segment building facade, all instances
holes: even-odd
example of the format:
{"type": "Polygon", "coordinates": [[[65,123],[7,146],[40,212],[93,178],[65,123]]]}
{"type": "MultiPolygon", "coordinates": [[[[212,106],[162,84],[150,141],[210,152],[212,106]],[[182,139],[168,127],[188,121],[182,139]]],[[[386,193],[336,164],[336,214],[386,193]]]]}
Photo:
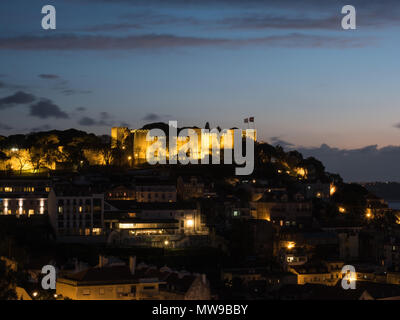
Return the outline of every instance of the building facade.
{"type": "Polygon", "coordinates": [[[0,214],[7,215],[14,215],[18,216],[25,215],[46,214],[48,211],[48,197],[51,187],[51,180],[42,179],[2,179],[0,182],[0,214]]]}
{"type": "Polygon", "coordinates": [[[67,191],[60,191],[52,189],[49,195],[48,206],[50,221],[53,228],[58,236],[85,236],[100,235],[103,233],[104,223],[104,194],[98,194],[87,191],[82,192],[82,191],[71,189],[67,191]]]}

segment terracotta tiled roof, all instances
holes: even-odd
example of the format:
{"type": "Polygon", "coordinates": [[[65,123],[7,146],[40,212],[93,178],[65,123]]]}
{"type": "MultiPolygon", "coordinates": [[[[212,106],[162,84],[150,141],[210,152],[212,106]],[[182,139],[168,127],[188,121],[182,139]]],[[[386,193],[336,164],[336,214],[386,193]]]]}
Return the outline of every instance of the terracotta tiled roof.
{"type": "Polygon", "coordinates": [[[144,279],[151,279],[160,282],[164,282],[167,284],[168,290],[185,293],[187,292],[196,278],[196,276],[191,274],[181,274],[174,272],[160,271],[160,269],[153,267],[136,268],[135,274],[131,274],[130,270],[128,266],[113,266],[109,267],[97,268],[99,267],[92,268],[73,274],[66,275],[59,280],[63,279],[71,281],[76,281],[78,285],[84,283],[86,284],[91,283],[137,283],[144,279]]]}
{"type": "Polygon", "coordinates": [[[63,277],[70,280],[74,280],[80,282],[84,282],[117,281],[122,281],[120,280],[129,281],[134,281],[138,280],[137,275],[132,275],[128,266],[113,266],[112,267],[96,268],[90,268],[86,270],[73,274],[68,275],[63,277]]]}

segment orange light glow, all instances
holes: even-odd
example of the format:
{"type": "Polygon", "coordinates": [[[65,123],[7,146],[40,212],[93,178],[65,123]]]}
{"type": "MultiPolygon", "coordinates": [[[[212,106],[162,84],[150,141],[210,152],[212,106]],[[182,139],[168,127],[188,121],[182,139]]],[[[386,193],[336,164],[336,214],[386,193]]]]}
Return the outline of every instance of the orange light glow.
{"type": "Polygon", "coordinates": [[[295,242],[289,242],[287,245],[287,247],[289,250],[294,248],[295,246],[295,242]]]}

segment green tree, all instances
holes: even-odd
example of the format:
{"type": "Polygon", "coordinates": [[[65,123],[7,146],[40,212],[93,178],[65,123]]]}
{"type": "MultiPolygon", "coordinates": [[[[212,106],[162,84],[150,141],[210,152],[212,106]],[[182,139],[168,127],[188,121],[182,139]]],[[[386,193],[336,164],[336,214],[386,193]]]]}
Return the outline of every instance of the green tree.
{"type": "Polygon", "coordinates": [[[35,172],[39,171],[41,167],[45,167],[49,168],[59,159],[61,155],[58,148],[60,142],[58,136],[54,134],[48,134],[44,135],[35,135],[29,138],[30,145],[29,148],[29,160],[35,172]]]}

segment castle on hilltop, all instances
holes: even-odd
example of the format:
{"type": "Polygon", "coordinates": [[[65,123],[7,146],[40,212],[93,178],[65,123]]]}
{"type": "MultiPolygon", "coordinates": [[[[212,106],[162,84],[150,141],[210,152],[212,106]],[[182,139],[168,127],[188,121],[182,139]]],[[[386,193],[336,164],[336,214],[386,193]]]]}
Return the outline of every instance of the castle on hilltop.
{"type": "MultiPolygon", "coordinates": [[[[146,140],[147,135],[151,129],[146,126],[141,129],[130,129],[126,127],[113,127],[111,130],[111,138],[112,148],[121,148],[129,155],[128,158],[132,165],[139,165],[147,162],[146,159],[146,155],[147,149],[155,142],[146,140]]],[[[199,160],[212,154],[212,149],[214,145],[218,150],[229,149],[233,149],[234,143],[234,132],[234,128],[222,131],[218,134],[213,133],[206,129],[195,127],[181,129],[190,129],[194,131],[198,140],[197,142],[198,150],[192,150],[194,158],[199,160]]],[[[242,131],[242,138],[249,138],[256,141],[257,137],[255,128],[248,132],[245,130],[242,131]]],[[[189,137],[174,137],[178,150],[188,142],[189,137]]],[[[168,144],[165,151],[166,157],[169,158],[170,154],[168,144]]],[[[163,126],[168,129],[168,125],[163,124],[163,126]]],[[[168,132],[164,133],[168,136],[168,132]]]]}

